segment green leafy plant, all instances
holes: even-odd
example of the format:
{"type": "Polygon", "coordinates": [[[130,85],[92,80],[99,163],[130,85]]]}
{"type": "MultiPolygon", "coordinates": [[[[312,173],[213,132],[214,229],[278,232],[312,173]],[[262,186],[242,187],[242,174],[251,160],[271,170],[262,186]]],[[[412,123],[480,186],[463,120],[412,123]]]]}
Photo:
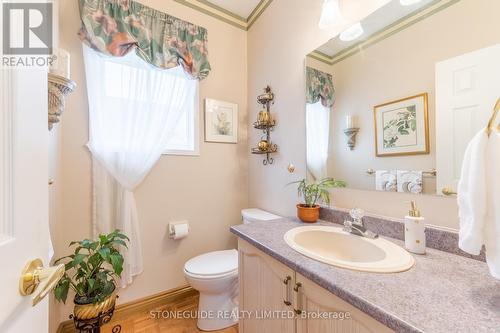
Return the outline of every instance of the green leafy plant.
{"type": "Polygon", "coordinates": [[[333,188],[346,187],[347,183],[343,181],[337,180],[332,179],[334,178],[325,178],[317,182],[308,183],[306,179],[300,181],[289,183],[292,184],[298,184],[298,195],[303,197],[304,201],[304,206],[309,207],[315,207],[318,202],[330,203],[330,194],[328,189],[333,188]]]}
{"type": "Polygon", "coordinates": [[[73,241],[68,245],[71,247],[75,246],[73,255],[63,257],[55,261],[56,264],[61,262],[65,262],[65,274],[54,289],[55,298],[59,301],[66,302],[69,289],[75,291],[77,297],[85,303],[97,303],[102,301],[112,294],[115,289],[115,277],[120,277],[123,270],[123,257],[118,250],[119,246],[127,247],[128,237],[117,230],[107,235],[100,235],[98,240],[85,239],[81,241],[73,241]]]}

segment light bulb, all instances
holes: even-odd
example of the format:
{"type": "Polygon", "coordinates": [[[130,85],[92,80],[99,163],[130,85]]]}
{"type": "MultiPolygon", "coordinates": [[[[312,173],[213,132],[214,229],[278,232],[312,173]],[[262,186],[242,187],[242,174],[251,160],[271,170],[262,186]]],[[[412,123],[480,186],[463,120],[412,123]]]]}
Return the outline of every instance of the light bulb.
{"type": "Polygon", "coordinates": [[[360,22],[358,22],[353,25],[341,33],[339,37],[341,41],[351,41],[356,39],[361,36],[364,32],[363,28],[360,22]]]}
{"type": "Polygon", "coordinates": [[[417,3],[423,1],[421,0],[400,0],[400,4],[404,6],[410,6],[417,3]]]}
{"type": "Polygon", "coordinates": [[[339,23],[342,19],[342,16],[339,5],[339,0],[325,0],[322,7],[322,11],[319,23],[318,25],[320,29],[327,29],[332,27],[339,23]]]}

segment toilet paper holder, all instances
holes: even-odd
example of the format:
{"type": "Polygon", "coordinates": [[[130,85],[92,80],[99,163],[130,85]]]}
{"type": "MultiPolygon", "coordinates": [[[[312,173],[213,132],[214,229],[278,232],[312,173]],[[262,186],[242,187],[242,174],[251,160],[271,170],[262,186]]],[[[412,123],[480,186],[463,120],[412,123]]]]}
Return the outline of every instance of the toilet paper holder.
{"type": "Polygon", "coordinates": [[[172,239],[178,239],[183,238],[187,236],[187,233],[178,237],[176,237],[176,229],[180,229],[177,227],[184,225],[185,225],[188,227],[183,230],[186,230],[188,233],[190,230],[191,229],[188,221],[177,221],[175,222],[169,222],[168,227],[169,237],[172,239]]]}

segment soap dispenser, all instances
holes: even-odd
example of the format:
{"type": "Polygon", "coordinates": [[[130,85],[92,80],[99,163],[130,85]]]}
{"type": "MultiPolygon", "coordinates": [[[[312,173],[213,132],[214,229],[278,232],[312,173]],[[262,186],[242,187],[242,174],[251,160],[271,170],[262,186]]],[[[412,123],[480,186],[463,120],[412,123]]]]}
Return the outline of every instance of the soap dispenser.
{"type": "Polygon", "coordinates": [[[418,254],[425,254],[426,250],[425,222],[425,219],[421,216],[420,212],[417,208],[415,201],[411,201],[411,209],[405,219],[404,223],[405,227],[405,248],[410,252],[418,254]]]}

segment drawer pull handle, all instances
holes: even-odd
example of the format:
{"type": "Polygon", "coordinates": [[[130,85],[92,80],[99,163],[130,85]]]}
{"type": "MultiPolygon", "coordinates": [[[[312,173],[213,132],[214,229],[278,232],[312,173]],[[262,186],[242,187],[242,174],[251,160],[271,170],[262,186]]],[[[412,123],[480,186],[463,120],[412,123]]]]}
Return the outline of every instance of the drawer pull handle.
{"type": "Polygon", "coordinates": [[[294,291],[294,312],[298,315],[302,314],[302,307],[300,293],[300,289],[302,286],[303,285],[299,282],[295,284],[294,291]]]}
{"type": "Polygon", "coordinates": [[[286,306],[290,306],[292,304],[290,300],[291,292],[291,280],[292,280],[291,276],[286,276],[286,277],[283,282],[284,284],[284,303],[286,306]]]}

